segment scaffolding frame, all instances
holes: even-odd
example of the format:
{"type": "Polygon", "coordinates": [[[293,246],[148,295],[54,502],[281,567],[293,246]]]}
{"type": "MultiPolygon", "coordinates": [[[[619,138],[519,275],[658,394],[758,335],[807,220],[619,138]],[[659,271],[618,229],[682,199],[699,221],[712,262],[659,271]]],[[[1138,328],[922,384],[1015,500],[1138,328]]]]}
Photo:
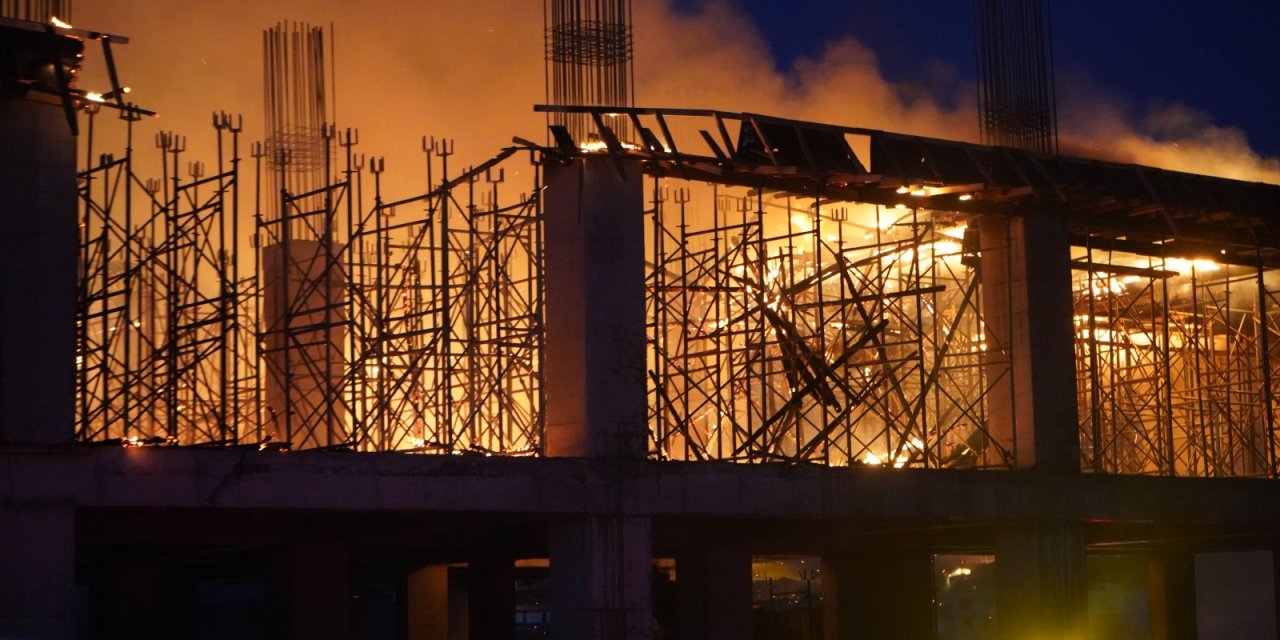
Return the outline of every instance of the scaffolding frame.
{"type": "MultiPolygon", "coordinates": [[[[252,328],[244,322],[254,287],[241,278],[233,254],[239,239],[238,208],[240,119],[221,112],[213,115],[217,151],[216,172],[208,175],[203,161],[182,162],[187,138],[165,131],[155,136],[163,178],[142,180],[135,170],[134,126],[139,114],[125,109],[120,116],[126,123],[126,148],[122,158],[104,154],[92,159],[92,141],[87,146],[89,168],[80,172],[81,232],[77,317],[78,337],[78,431],[80,439],[133,443],[218,444],[235,442],[237,425],[244,423],[253,407],[247,401],[252,391],[252,328]]],[[[89,110],[89,140],[93,138],[96,108],[89,110]]]]}
{"type": "MultiPolygon", "coordinates": [[[[1016,466],[1016,444],[995,437],[992,417],[1013,379],[1016,357],[986,317],[1011,296],[989,296],[981,279],[982,253],[1010,238],[977,238],[976,223],[1029,191],[955,181],[930,186],[866,172],[815,181],[783,163],[832,161],[829,135],[864,131],[828,127],[814,138],[798,124],[743,114],[667,111],[666,115],[712,117],[717,135],[699,130],[711,156],[680,153],[661,111],[624,112],[645,147],[608,144],[602,152],[518,142],[480,165],[451,174],[452,140],[423,139],[425,190],[397,200],[384,193],[385,161],[358,153],[358,131],[325,128],[325,186],[241,199],[241,120],[219,112],[212,117],[218,158],[211,168],[186,158],[186,138],[165,132],[156,137],[161,178],[138,176],[133,131],[142,109],[120,109],[127,135],[123,156],[93,155],[98,110],[90,106],[84,170],[80,173],[81,233],[78,303],[78,434],[81,441],[131,444],[230,445],[540,456],[543,427],[542,164],[585,152],[646,159],[650,452],[655,459],[866,464],[927,468],[1016,466]],[[283,431],[265,396],[276,350],[313,381],[314,398],[280,383],[289,418],[283,431]],[[299,263],[297,284],[272,285],[264,267],[269,247],[281,247],[281,264],[299,263]],[[532,179],[518,196],[505,176],[513,165],[532,179]],[[281,310],[274,325],[263,318],[273,285],[281,310]],[[804,153],[777,151],[785,133],[804,153]],[[743,125],[735,141],[724,124],[731,116],[743,125]],[[279,216],[263,213],[274,198],[279,216]],[[989,201],[972,207],[962,196],[989,201]]],[[[1072,240],[1082,468],[1093,472],[1207,476],[1277,476],[1273,369],[1280,335],[1280,270],[1263,245],[1215,244],[1213,258],[1177,259],[1188,239],[1139,242],[1077,228],[1072,240]]],[[[259,144],[250,150],[258,186],[265,172],[285,170],[259,144]]],[[[920,142],[888,137],[874,144],[920,142]]]]}
{"type": "Polygon", "coordinates": [[[1134,255],[1086,246],[1077,249],[1075,288],[1077,373],[1083,468],[1093,472],[1204,476],[1272,476],[1276,474],[1275,395],[1271,371],[1275,362],[1276,320],[1275,271],[1258,266],[1222,264],[1206,259],[1184,260],[1134,255]]]}
{"type": "MultiPolygon", "coordinates": [[[[342,150],[324,157],[325,186],[303,193],[264,193],[264,173],[289,169],[260,143],[249,147],[257,186],[252,214],[241,206],[242,119],[215,113],[216,171],[186,158],[187,138],[166,132],[156,135],[162,177],[139,177],[133,151],[136,111],[123,111],[127,130],[124,156],[92,155],[96,109],[91,109],[84,170],[79,175],[82,210],[78,304],[78,439],[91,442],[412,451],[528,455],[541,451],[543,422],[541,376],[543,299],[541,204],[536,189],[511,195],[505,187],[507,166],[521,161],[515,147],[453,177],[448,170],[453,141],[424,139],[427,190],[415,197],[393,200],[381,188],[386,161],[357,153],[358,131],[326,129],[324,148],[342,150]],[[278,262],[274,282],[267,264],[278,262]],[[242,274],[242,258],[253,262],[242,274]]],[[[541,167],[531,151],[527,160],[536,185],[541,167]]]]}
{"type": "Polygon", "coordinates": [[[1002,449],[988,431],[988,391],[1010,375],[1010,353],[983,321],[980,280],[972,251],[967,256],[961,243],[966,226],[944,212],[876,207],[870,224],[854,222],[845,203],[775,193],[753,190],[737,196],[725,195],[726,188],[712,185],[710,215],[691,215],[691,188],[665,189],[655,180],[649,250],[650,414],[653,455],[659,459],[808,462],[926,467],[1006,467],[1012,464],[1012,451],[1002,449]]]}

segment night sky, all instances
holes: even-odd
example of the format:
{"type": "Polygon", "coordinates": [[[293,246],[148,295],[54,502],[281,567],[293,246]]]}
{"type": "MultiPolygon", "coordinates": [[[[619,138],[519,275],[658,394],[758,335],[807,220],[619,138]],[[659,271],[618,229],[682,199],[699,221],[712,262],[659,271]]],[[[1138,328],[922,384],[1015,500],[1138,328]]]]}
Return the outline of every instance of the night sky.
{"type": "MultiPolygon", "coordinates": [[[[92,0],[78,4],[75,23],[134,38],[116,59],[139,104],[163,114],[157,126],[191,135],[192,150],[207,153],[209,110],[246,114],[246,137],[261,137],[261,29],[285,19],[336,25],[337,122],[360,128],[365,151],[391,157],[393,166],[417,167],[420,134],[447,135],[462,142],[460,163],[479,162],[516,136],[542,136],[546,120],[528,107],[545,100],[542,3],[537,0],[364,0],[358,7],[342,0],[226,0],[214,4],[166,0],[92,0]]],[[[637,103],[642,105],[747,111],[958,140],[977,140],[974,0],[634,0],[637,103]]],[[[1280,80],[1276,68],[1280,59],[1280,1],[1079,0],[1053,3],[1053,30],[1062,153],[1280,184],[1280,80]]],[[[91,64],[85,87],[105,87],[101,66],[91,64]]]]}
{"type": "MultiPolygon", "coordinates": [[[[1052,3],[1055,60],[1060,90],[1070,90],[1073,83],[1087,83],[1123,104],[1137,118],[1153,106],[1180,103],[1207,116],[1213,125],[1241,128],[1256,151],[1270,157],[1280,155],[1280,2],[1237,0],[1078,0],[1052,3]]],[[[947,66],[963,81],[972,82],[976,75],[973,0],[732,0],[749,11],[771,43],[776,60],[785,67],[794,57],[819,54],[825,41],[849,34],[875,50],[882,71],[889,80],[930,85],[947,66]]]]}

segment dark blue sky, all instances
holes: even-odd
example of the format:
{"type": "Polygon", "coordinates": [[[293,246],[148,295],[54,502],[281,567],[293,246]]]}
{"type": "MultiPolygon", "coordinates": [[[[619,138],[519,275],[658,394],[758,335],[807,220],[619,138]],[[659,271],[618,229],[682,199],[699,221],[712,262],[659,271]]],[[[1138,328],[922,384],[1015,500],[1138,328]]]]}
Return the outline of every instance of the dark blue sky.
{"type": "MultiPolygon", "coordinates": [[[[1139,114],[1153,103],[1180,102],[1209,115],[1214,124],[1244,129],[1253,147],[1267,156],[1280,156],[1280,0],[1251,1],[1243,0],[1077,0],[1052,2],[1054,50],[1059,83],[1083,76],[1139,114]]],[[[793,56],[819,53],[824,42],[848,33],[871,47],[878,55],[882,71],[890,80],[928,83],[930,63],[945,61],[970,82],[975,75],[973,0],[731,0],[751,13],[772,44],[775,55],[784,66],[793,56]]]]}

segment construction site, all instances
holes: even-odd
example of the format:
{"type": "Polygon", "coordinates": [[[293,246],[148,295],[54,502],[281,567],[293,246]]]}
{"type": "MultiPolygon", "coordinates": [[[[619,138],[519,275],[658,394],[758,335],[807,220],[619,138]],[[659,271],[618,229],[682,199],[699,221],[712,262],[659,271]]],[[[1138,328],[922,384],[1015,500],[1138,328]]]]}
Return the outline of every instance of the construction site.
{"type": "Polygon", "coordinates": [[[476,165],[456,162],[454,139],[422,136],[416,192],[388,188],[386,161],[334,116],[332,29],[285,21],[262,31],[263,112],[213,113],[208,131],[163,131],[116,72],[129,38],[71,26],[69,0],[0,3],[1,224],[0,339],[0,638],[698,639],[1275,638],[1280,517],[1280,380],[1280,186],[1060,155],[1043,0],[976,0],[982,144],[743,112],[636,105],[630,0],[545,0],[545,49],[546,131],[511,131],[511,143],[476,165]],[[82,65],[105,68],[111,86],[86,88],[75,82],[82,65]],[[195,136],[213,142],[210,157],[187,150],[195,136]],[[261,118],[266,136],[249,140],[245,120],[261,118]]]}

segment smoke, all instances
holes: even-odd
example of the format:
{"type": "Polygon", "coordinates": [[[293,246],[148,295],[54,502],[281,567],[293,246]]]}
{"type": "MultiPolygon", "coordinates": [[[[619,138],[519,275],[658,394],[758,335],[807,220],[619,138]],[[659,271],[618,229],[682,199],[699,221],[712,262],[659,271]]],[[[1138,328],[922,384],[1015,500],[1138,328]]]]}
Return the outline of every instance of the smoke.
{"type": "MultiPolygon", "coordinates": [[[[77,26],[129,35],[133,42],[116,50],[123,81],[134,88],[133,101],[163,114],[156,127],[187,133],[192,157],[207,157],[213,148],[209,112],[221,110],[244,114],[246,142],[262,138],[261,31],[284,19],[335,26],[337,118],[340,127],[358,127],[364,154],[387,156],[388,176],[396,176],[391,189],[409,193],[422,190],[422,135],[455,138],[458,153],[453,166],[480,162],[518,135],[537,141],[545,140],[545,119],[530,107],[545,100],[542,3],[500,0],[370,1],[355,5],[337,0],[283,0],[271,3],[231,0],[217,2],[102,0],[77,6],[77,26]]],[[[639,105],[726,109],[970,141],[978,138],[972,84],[947,78],[967,76],[941,66],[926,86],[890,82],[879,72],[875,53],[850,37],[827,44],[822,54],[780,69],[758,27],[726,0],[678,3],[673,0],[635,1],[636,98],[639,105]]],[[[1252,151],[1242,131],[1213,125],[1207,116],[1177,105],[1154,105],[1141,115],[1076,77],[1060,80],[1062,149],[1065,153],[1280,184],[1280,165],[1252,151]]],[[[91,70],[81,84],[93,89],[105,85],[104,74],[91,70]]]]}
{"type": "Polygon", "coordinates": [[[1242,180],[1280,184],[1280,159],[1263,157],[1250,147],[1245,133],[1238,128],[1215,125],[1210,115],[1176,102],[1154,102],[1140,110],[1124,101],[1108,95],[1081,74],[1069,74],[1059,81],[1061,128],[1060,143],[1063,154],[1154,166],[1173,170],[1219,176],[1242,180]]]}
{"type": "Polygon", "coordinates": [[[827,43],[821,56],[797,60],[791,68],[778,68],[759,29],[724,0],[711,0],[684,11],[673,9],[671,2],[636,3],[637,94],[639,102],[762,113],[786,117],[964,140],[977,139],[977,115],[971,108],[947,109],[939,105],[948,103],[973,104],[976,100],[937,95],[917,86],[888,82],[879,71],[875,53],[851,37],[827,43]]]}

